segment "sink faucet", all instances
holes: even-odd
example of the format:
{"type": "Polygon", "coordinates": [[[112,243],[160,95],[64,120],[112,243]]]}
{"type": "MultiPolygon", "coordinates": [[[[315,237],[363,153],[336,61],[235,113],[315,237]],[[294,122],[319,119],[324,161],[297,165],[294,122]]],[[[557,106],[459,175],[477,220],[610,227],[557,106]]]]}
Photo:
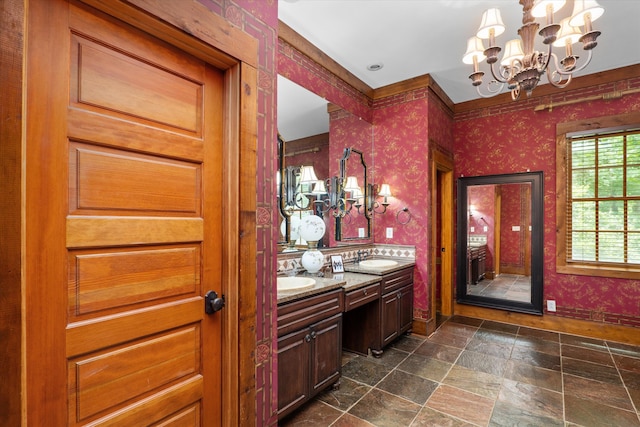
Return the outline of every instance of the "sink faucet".
{"type": "Polygon", "coordinates": [[[366,259],[367,255],[368,255],[366,251],[364,250],[361,250],[357,251],[357,261],[358,263],[365,259],[366,259]]]}

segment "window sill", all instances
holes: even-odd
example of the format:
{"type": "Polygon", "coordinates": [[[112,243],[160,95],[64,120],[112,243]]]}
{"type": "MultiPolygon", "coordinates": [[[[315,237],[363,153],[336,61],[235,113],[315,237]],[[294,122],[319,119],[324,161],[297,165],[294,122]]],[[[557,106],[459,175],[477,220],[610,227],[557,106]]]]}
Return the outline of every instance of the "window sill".
{"type": "Polygon", "coordinates": [[[640,268],[634,268],[614,267],[601,265],[597,266],[585,265],[558,265],[556,268],[556,272],[561,274],[584,275],[588,276],[605,277],[624,279],[629,279],[640,280],[640,268]]]}

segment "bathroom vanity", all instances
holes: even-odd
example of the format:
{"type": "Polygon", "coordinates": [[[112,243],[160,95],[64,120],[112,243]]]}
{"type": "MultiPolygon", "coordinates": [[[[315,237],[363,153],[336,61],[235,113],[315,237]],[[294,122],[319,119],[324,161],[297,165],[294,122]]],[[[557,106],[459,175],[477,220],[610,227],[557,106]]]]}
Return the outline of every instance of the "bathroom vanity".
{"type": "Polygon", "coordinates": [[[309,295],[291,299],[278,306],[278,378],[279,382],[278,395],[278,418],[285,416],[329,386],[337,382],[341,372],[341,359],[343,296],[342,282],[319,279],[315,288],[302,293],[309,295]]]}
{"type": "Polygon", "coordinates": [[[413,278],[414,262],[398,261],[393,266],[371,267],[362,267],[362,263],[345,266],[346,271],[373,275],[379,278],[378,298],[360,311],[351,313],[345,312],[345,322],[343,347],[347,350],[366,355],[369,349],[374,356],[379,357],[383,352],[383,348],[402,334],[411,330],[413,318],[413,278]],[[356,346],[347,338],[360,335],[364,336],[356,346]],[[377,303],[377,309],[373,303],[377,303]]]}
{"type": "MultiPolygon", "coordinates": [[[[284,417],[331,385],[338,386],[341,373],[342,349],[365,355],[381,356],[384,347],[405,332],[411,330],[413,311],[413,261],[398,261],[392,266],[369,267],[357,264],[345,265],[346,272],[323,278],[313,276],[312,284],[291,289],[278,291],[278,418],[284,417]]],[[[301,276],[299,282],[304,283],[305,276],[301,276]]]]}

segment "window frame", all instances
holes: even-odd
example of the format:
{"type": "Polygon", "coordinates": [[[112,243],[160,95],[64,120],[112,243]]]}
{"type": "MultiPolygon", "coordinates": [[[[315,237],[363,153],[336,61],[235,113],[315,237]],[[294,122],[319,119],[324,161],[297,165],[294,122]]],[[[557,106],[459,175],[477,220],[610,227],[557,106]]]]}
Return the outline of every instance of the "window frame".
{"type": "Polygon", "coordinates": [[[567,214],[569,173],[568,168],[568,142],[571,137],[597,133],[606,133],[623,131],[633,128],[640,127],[640,112],[619,115],[600,117],[570,122],[558,123],[556,129],[556,273],[632,279],[640,279],[640,265],[629,265],[594,262],[567,261],[567,237],[568,221],[567,214]]]}

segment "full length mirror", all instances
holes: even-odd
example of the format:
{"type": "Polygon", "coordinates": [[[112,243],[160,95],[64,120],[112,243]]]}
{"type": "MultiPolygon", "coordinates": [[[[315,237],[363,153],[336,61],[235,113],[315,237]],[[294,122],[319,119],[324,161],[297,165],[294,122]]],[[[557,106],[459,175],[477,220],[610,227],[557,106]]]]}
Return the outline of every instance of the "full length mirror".
{"type": "Polygon", "coordinates": [[[457,247],[458,262],[457,269],[457,302],[526,313],[542,314],[543,278],[543,220],[542,171],[525,173],[471,177],[463,177],[458,180],[457,228],[458,232],[457,247]]]}
{"type": "Polygon", "coordinates": [[[366,243],[371,241],[371,225],[363,210],[357,207],[364,199],[367,179],[365,161],[370,161],[372,154],[373,125],[334,105],[329,114],[327,100],[279,75],[278,80],[278,200],[280,208],[279,219],[275,225],[279,232],[279,251],[294,251],[304,245],[295,232],[295,222],[304,215],[316,214],[324,218],[327,228],[323,241],[319,243],[319,248],[348,243],[366,243]],[[330,192],[339,186],[334,180],[341,177],[343,156],[352,149],[360,153],[360,158],[353,156],[346,163],[344,173],[348,174],[339,185],[346,187],[348,177],[353,177],[362,192],[348,191],[341,195],[330,192]],[[336,220],[336,211],[351,209],[349,213],[336,220]],[[307,172],[312,172],[313,183],[309,182],[307,172]]]}

